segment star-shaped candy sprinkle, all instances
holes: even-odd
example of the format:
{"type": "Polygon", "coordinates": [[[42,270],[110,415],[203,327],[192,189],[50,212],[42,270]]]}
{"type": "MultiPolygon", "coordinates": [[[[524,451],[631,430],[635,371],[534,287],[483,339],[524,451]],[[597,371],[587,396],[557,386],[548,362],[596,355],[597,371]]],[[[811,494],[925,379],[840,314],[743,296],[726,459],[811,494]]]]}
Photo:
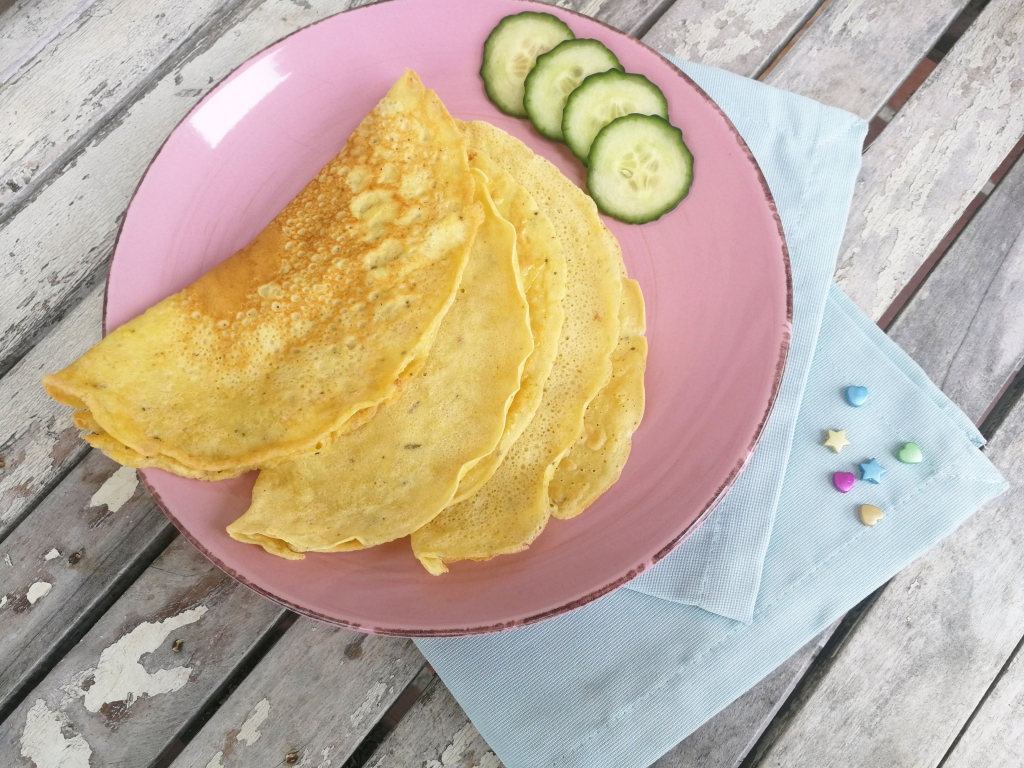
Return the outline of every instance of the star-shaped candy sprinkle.
{"type": "Polygon", "coordinates": [[[843,447],[845,447],[851,444],[845,437],[845,430],[828,430],[828,437],[823,446],[825,446],[833,449],[836,454],[840,453],[843,447]]]}
{"type": "Polygon", "coordinates": [[[862,474],[862,480],[875,484],[879,484],[886,471],[886,469],[879,464],[876,459],[872,458],[869,462],[859,464],[862,474]]]}

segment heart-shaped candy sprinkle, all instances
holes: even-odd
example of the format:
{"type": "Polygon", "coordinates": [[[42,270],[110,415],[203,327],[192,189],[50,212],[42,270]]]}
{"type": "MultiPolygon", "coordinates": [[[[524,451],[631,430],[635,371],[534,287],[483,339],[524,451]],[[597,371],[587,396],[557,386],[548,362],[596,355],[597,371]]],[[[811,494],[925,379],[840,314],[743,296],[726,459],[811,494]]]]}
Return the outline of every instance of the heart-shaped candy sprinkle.
{"type": "Polygon", "coordinates": [[[856,481],[855,475],[853,473],[840,471],[833,474],[833,483],[837,490],[843,493],[848,493],[853,487],[856,481]]]}
{"type": "Polygon", "coordinates": [[[867,387],[854,385],[847,387],[845,394],[846,399],[849,404],[854,407],[861,407],[867,400],[869,393],[867,387]]]}
{"type": "Polygon", "coordinates": [[[911,441],[903,445],[897,456],[900,461],[907,464],[916,464],[923,461],[923,455],[919,446],[911,441]]]}
{"type": "Polygon", "coordinates": [[[860,506],[860,517],[863,523],[868,526],[873,526],[884,517],[883,513],[881,509],[873,505],[866,504],[860,506]]]}

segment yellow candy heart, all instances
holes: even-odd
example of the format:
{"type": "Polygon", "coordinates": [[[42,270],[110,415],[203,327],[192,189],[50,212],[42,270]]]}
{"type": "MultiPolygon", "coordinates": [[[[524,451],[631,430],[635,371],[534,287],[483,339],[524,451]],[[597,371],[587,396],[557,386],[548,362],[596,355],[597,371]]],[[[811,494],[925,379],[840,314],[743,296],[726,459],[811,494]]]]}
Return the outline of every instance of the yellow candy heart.
{"type": "Polygon", "coordinates": [[[873,505],[867,504],[860,506],[860,517],[863,523],[868,526],[874,526],[878,521],[882,519],[884,515],[881,509],[873,505]]]}

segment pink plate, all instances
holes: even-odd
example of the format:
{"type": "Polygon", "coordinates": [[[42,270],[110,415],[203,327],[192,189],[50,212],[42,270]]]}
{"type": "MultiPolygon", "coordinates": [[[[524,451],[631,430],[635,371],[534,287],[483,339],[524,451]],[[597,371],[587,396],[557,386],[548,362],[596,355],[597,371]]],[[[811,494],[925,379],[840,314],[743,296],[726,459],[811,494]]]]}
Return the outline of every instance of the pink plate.
{"type": "Polygon", "coordinates": [[[331,17],[286,38],[248,61],[211,92],[170,135],[139,187],[127,213],[109,274],[105,326],[113,329],[189,283],[252,239],[341,148],[349,134],[407,67],[416,70],[457,118],[487,120],[521,139],[580,184],[583,170],[565,147],[541,138],[526,121],[505,116],[487,101],[478,73],[483,41],[502,16],[532,9],[564,17],[578,36],[606,42],[628,71],[642,73],[660,86],[696,160],[693,189],[678,208],[655,223],[637,227],[606,221],[621,244],[629,274],[640,281],[646,299],[650,357],[646,375],[647,409],[622,478],[579,519],[553,521],[527,552],[478,563],[456,563],[445,577],[430,577],[412,556],[407,539],[354,554],[312,554],[300,562],[285,561],[229,538],[224,528],[247,508],[254,476],[208,484],[146,469],[145,481],[169,517],[197,547],[228,573],[261,593],[301,613],[367,632],[422,636],[483,633],[545,619],[582,605],[628,581],[667,553],[702,519],[736,478],[760,434],[779,385],[790,337],[791,301],[787,252],[775,207],[757,165],[731,123],[700,89],[653,50],[597,22],[551,6],[517,0],[395,0],[331,17]]]}

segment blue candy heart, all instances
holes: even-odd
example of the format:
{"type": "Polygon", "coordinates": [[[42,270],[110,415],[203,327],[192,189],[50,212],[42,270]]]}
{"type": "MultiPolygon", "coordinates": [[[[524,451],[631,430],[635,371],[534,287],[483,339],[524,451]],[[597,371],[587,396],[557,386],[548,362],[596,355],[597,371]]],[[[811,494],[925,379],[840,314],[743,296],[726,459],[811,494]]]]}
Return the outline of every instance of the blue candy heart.
{"type": "Polygon", "coordinates": [[[848,386],[845,393],[847,402],[854,407],[860,407],[866,402],[869,392],[867,388],[863,386],[848,386]]]}

